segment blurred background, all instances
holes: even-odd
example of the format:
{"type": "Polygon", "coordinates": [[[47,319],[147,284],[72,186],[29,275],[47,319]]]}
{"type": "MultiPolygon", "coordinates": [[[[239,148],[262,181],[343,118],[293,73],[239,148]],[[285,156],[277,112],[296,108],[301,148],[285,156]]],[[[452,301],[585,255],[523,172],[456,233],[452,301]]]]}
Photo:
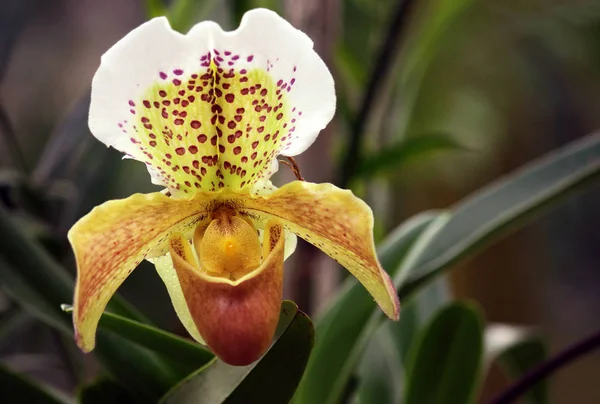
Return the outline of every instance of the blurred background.
{"type": "MultiPolygon", "coordinates": [[[[377,240],[411,216],[427,209],[448,207],[475,190],[532,159],[600,127],[600,2],[592,0],[426,0],[401,2],[397,0],[198,0],[176,28],[185,31],[198,20],[211,19],[232,30],[247,9],[262,6],[274,9],[313,38],[315,46],[334,74],[339,99],[336,118],[309,150],[297,159],[304,178],[314,182],[329,182],[351,188],[375,209],[377,240]],[[387,148],[396,151],[382,161],[368,159],[387,148]]],[[[19,224],[74,273],[74,266],[66,238],[66,230],[92,207],[107,200],[154,190],[144,166],[97,142],[86,129],[90,82],[102,54],[125,34],[148,18],[149,0],[1,0],[0,5],[0,199],[19,224]]],[[[488,320],[539,327],[547,339],[549,352],[555,352],[600,326],[600,188],[597,183],[459,267],[450,274],[451,291],[458,297],[477,300],[488,320]]],[[[71,343],[18,308],[0,286],[0,361],[69,393],[80,380],[92,378],[98,370],[92,359],[87,360],[83,376],[67,364],[77,351],[71,343]]],[[[287,267],[285,294],[311,315],[318,313],[345,275],[326,255],[302,242],[287,267]]],[[[121,287],[121,295],[162,327],[183,334],[164,288],[152,266],[144,262],[121,287]]],[[[557,373],[551,385],[552,403],[600,403],[600,354],[594,354],[557,373]]],[[[492,371],[481,398],[489,398],[507,384],[500,372],[492,371]]],[[[280,184],[293,178],[283,165],[273,183],[280,184]]]]}

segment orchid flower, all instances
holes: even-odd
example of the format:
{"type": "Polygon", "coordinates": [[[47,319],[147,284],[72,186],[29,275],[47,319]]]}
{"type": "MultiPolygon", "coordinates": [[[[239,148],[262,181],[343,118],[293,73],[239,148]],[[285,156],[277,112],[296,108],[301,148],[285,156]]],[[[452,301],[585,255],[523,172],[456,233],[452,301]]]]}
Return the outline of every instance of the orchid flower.
{"type": "Polygon", "coordinates": [[[93,79],[89,123],[92,134],[102,142],[145,164],[154,183],[165,188],[162,192],[139,194],[102,204],[80,219],[67,234],[77,260],[77,280],[74,301],[74,324],[78,346],[86,352],[94,348],[97,325],[107,303],[127,276],[145,259],[153,262],[167,289],[178,317],[193,338],[207,345],[221,360],[234,365],[245,365],[258,359],[269,347],[278,321],[281,301],[284,259],[293,252],[297,235],[321,249],[350,271],[367,289],[386,315],[397,320],[400,306],[392,282],[377,260],[373,238],[373,215],[368,205],[348,191],[329,185],[295,180],[277,189],[268,180],[277,169],[277,155],[294,156],[306,150],[334,115],[336,100],[332,75],[314,50],[312,41],[275,13],[261,8],[246,12],[237,31],[225,32],[213,21],[197,23],[185,36],[172,30],[166,18],[155,18],[134,29],[105,53],[93,79]]]}

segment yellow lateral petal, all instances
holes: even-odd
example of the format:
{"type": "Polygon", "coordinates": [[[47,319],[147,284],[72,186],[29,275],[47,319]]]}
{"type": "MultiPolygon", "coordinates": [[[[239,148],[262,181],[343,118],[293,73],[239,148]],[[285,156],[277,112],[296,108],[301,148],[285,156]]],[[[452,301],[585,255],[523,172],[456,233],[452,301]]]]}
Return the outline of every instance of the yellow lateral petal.
{"type": "Polygon", "coordinates": [[[163,255],[159,252],[168,247],[168,239],[171,232],[191,233],[199,221],[205,218],[207,207],[212,197],[211,193],[197,193],[193,199],[183,200],[170,198],[161,193],[135,194],[126,199],[110,201],[95,208],[75,224],[67,234],[74,251],[77,264],[77,280],[74,301],[74,323],[77,342],[82,350],[89,351],[95,347],[95,333],[99,319],[106,305],[122,282],[143,259],[150,255],[163,255]]]}
{"type": "Polygon", "coordinates": [[[247,198],[239,202],[244,206],[241,210],[259,222],[274,217],[281,221],[286,228],[316,246],[336,260],[351,272],[365,287],[374,298],[386,315],[393,319],[398,319],[400,307],[396,291],[388,275],[379,264],[375,251],[373,236],[373,215],[368,205],[354,195],[351,191],[338,188],[331,184],[317,184],[300,181],[295,181],[285,185],[271,194],[247,198]]]}
{"type": "Polygon", "coordinates": [[[155,266],[157,272],[165,285],[175,311],[182,324],[189,334],[198,342],[205,344],[193,320],[184,296],[183,291],[173,264],[170,252],[163,256],[149,259],[155,266]]]}

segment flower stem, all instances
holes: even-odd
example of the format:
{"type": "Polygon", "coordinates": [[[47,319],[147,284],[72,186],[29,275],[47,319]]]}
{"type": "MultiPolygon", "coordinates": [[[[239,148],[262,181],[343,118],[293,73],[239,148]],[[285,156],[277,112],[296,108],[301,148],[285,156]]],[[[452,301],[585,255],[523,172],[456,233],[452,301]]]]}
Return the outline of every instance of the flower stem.
{"type": "Polygon", "coordinates": [[[534,385],[566,365],[600,347],[600,329],[596,333],[572,345],[555,356],[529,372],[511,386],[496,397],[488,402],[488,404],[506,404],[511,403],[525,393],[534,385]]]}
{"type": "Polygon", "coordinates": [[[377,96],[393,63],[394,57],[398,50],[397,42],[408,26],[407,22],[412,10],[417,0],[399,0],[396,10],[389,26],[388,30],[377,59],[366,90],[356,119],[352,127],[348,146],[339,176],[339,187],[346,188],[360,164],[360,153],[364,131],[372,111],[377,96]]]}

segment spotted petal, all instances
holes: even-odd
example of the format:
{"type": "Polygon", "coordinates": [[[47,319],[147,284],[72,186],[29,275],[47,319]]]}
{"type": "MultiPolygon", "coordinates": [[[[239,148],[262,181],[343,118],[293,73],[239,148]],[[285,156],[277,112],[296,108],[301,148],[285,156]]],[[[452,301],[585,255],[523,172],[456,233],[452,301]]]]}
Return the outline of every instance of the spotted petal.
{"type": "Polygon", "coordinates": [[[170,198],[161,193],[147,194],[136,194],[126,199],[110,201],[95,208],[72,227],[68,234],[77,262],[77,280],[74,301],[74,321],[77,343],[85,351],[93,350],[95,343],[95,333],[99,319],[108,302],[119,286],[137,265],[146,257],[163,254],[163,250],[168,250],[168,237],[175,232],[191,234],[198,223],[206,218],[210,197],[204,193],[197,193],[192,200],[179,200],[170,198]]]}
{"type": "Polygon", "coordinates": [[[399,301],[393,285],[388,275],[379,263],[375,251],[373,237],[373,214],[367,204],[353,195],[351,191],[340,189],[331,184],[316,184],[300,181],[295,181],[285,185],[269,195],[248,197],[240,201],[240,210],[259,223],[273,219],[280,221],[287,230],[291,231],[316,246],[336,260],[353,274],[366,288],[387,316],[393,319],[399,319],[399,301]]]}
{"type": "Polygon", "coordinates": [[[273,12],[259,8],[245,14],[239,28],[232,32],[224,32],[215,22],[201,22],[184,35],[172,30],[165,18],[154,19],[136,28],[104,54],[101,65],[93,79],[89,122],[91,131],[99,140],[146,164],[155,183],[166,186],[175,194],[228,187],[234,190],[249,188],[262,178],[268,178],[275,168],[277,154],[295,155],[305,150],[334,115],[335,103],[333,80],[326,66],[314,51],[311,40],[273,12]]]}

